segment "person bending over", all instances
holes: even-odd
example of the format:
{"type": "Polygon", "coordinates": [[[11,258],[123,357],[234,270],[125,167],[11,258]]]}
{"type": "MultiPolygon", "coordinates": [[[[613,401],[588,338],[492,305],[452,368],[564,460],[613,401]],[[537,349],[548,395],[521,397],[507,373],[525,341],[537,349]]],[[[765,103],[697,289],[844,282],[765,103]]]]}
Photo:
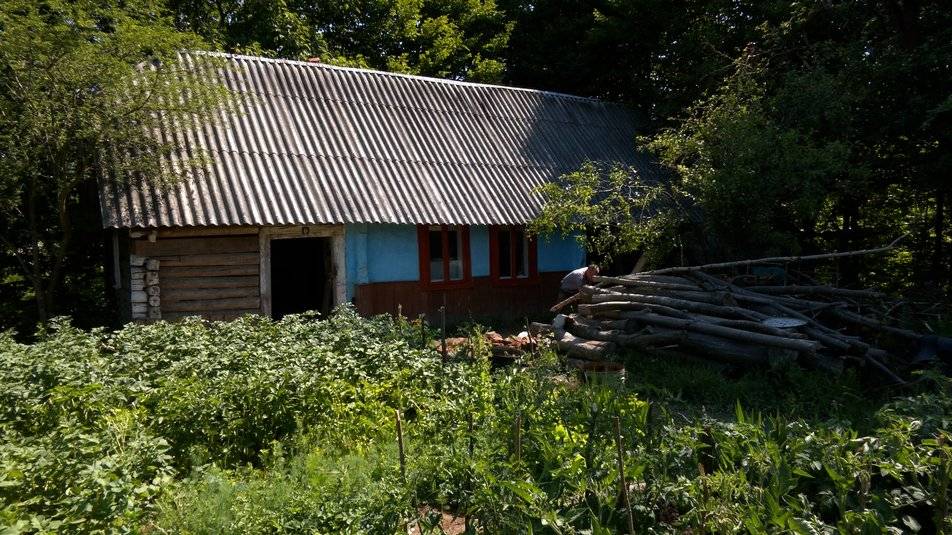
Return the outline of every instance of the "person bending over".
{"type": "Polygon", "coordinates": [[[560,302],[578,292],[582,286],[589,285],[594,283],[594,277],[599,274],[599,269],[597,265],[591,263],[591,265],[574,270],[567,274],[562,280],[560,286],[560,291],[559,300],[560,302]]]}

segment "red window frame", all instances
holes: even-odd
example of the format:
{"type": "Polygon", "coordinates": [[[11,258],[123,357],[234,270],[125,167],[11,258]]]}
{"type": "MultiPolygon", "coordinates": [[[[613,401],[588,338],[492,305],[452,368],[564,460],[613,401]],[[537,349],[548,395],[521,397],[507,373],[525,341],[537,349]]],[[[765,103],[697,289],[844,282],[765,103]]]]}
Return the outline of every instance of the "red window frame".
{"type": "Polygon", "coordinates": [[[442,238],[443,281],[431,281],[430,258],[430,243],[429,236],[430,228],[438,225],[418,225],[418,239],[420,274],[420,282],[425,288],[444,289],[468,287],[472,285],[470,238],[470,228],[465,225],[440,225],[442,238]],[[449,230],[458,228],[460,232],[460,258],[462,262],[463,278],[458,280],[449,280],[449,230]]]}
{"type": "Polygon", "coordinates": [[[528,257],[527,276],[523,277],[512,276],[508,277],[502,277],[499,268],[499,261],[500,233],[506,232],[510,233],[509,245],[510,249],[510,273],[516,273],[516,241],[513,234],[518,231],[525,234],[526,230],[523,226],[490,226],[490,273],[493,283],[499,285],[517,285],[537,283],[539,279],[538,266],[538,258],[537,239],[532,236],[527,236],[528,257]]]}

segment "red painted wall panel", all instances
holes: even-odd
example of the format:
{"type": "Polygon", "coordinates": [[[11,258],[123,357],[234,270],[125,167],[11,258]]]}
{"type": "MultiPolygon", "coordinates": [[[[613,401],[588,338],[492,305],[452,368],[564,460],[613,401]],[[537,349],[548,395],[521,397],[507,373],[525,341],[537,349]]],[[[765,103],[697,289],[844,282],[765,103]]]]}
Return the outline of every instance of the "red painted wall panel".
{"type": "Polygon", "coordinates": [[[506,321],[520,320],[524,318],[536,319],[550,317],[549,308],[557,302],[559,284],[565,272],[540,273],[536,283],[516,286],[495,285],[489,277],[472,278],[472,286],[444,290],[428,289],[419,282],[392,282],[357,285],[354,299],[357,310],[364,315],[373,315],[385,313],[396,314],[398,306],[402,306],[402,311],[405,316],[412,318],[425,313],[432,323],[437,318],[445,296],[448,322],[457,322],[470,320],[483,321],[492,319],[506,321]]]}

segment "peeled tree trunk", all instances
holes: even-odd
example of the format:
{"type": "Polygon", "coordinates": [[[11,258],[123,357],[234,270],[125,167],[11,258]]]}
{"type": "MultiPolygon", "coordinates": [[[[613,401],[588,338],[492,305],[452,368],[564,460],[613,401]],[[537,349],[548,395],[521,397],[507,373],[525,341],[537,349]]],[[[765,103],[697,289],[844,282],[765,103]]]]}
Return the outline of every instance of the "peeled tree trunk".
{"type": "Polygon", "coordinates": [[[612,342],[587,340],[583,338],[577,337],[567,332],[557,341],[557,345],[560,350],[572,356],[587,360],[604,360],[616,351],[616,344],[612,342]]]}
{"type": "Polygon", "coordinates": [[[671,318],[651,313],[640,313],[632,318],[647,325],[654,325],[670,329],[678,329],[706,334],[752,344],[787,349],[805,353],[813,353],[820,347],[816,341],[776,336],[716,325],[700,321],[671,318]]]}

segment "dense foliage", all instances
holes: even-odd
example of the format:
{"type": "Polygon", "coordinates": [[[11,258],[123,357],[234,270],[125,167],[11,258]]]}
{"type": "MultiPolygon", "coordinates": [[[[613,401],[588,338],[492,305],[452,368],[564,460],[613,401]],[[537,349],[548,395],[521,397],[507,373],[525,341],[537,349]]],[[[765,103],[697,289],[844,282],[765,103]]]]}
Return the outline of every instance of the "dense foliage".
{"type": "MultiPolygon", "coordinates": [[[[658,209],[662,224],[644,225],[637,210],[624,232],[645,238],[639,245],[667,265],[685,259],[690,263],[879,246],[907,233],[903,251],[884,261],[856,260],[839,262],[840,283],[857,284],[862,275],[875,274],[863,283],[888,283],[905,290],[947,291],[950,285],[947,220],[949,158],[952,37],[949,10],[940,2],[710,1],[667,3],[635,1],[605,2],[588,18],[582,6],[573,21],[584,29],[581,42],[602,52],[584,64],[598,82],[589,92],[629,102],[645,112],[646,126],[641,145],[672,170],[670,188],[691,201],[702,216],[680,230],[675,242],[665,230],[676,214],[658,209]],[[656,21],[661,26],[645,28],[643,21],[656,21]]],[[[568,81],[584,93],[585,83],[570,76],[568,81]]],[[[538,80],[557,84],[556,74],[538,80]]],[[[568,206],[578,205],[584,196],[578,195],[568,206]]]]}
{"type": "Polygon", "coordinates": [[[201,34],[218,47],[230,51],[295,59],[317,58],[329,63],[448,78],[462,78],[482,82],[499,82],[503,76],[504,56],[511,24],[492,0],[358,0],[342,2],[315,2],[295,0],[271,2],[227,0],[211,3],[192,0],[165,0],[178,27],[201,34]]]}
{"type": "Polygon", "coordinates": [[[639,533],[747,532],[842,533],[949,529],[948,493],[952,456],[949,381],[934,378],[906,396],[857,405],[858,378],[833,380],[793,370],[776,370],[727,384],[716,369],[631,357],[629,386],[612,381],[585,384],[560,369],[553,354],[532,355],[516,367],[491,373],[481,338],[473,338],[465,355],[443,363],[419,326],[387,317],[364,320],[345,308],[326,321],[291,316],[277,323],[252,316],[232,323],[183,322],[128,326],[119,332],[84,332],[58,320],[31,345],[0,339],[0,518],[11,533],[167,532],[172,533],[395,533],[407,522],[433,523],[441,509],[466,516],[470,525],[485,532],[608,533],[626,526],[625,508],[619,504],[613,417],[620,418],[632,506],[639,533]],[[393,411],[402,415],[407,455],[406,476],[401,475],[393,411]],[[521,424],[518,455],[514,444],[516,416],[521,424]],[[770,411],[774,416],[758,417],[756,407],[770,411]]]}
{"type": "MultiPolygon", "coordinates": [[[[104,288],[100,270],[103,263],[101,223],[98,216],[96,189],[100,179],[131,177],[170,181],[187,173],[190,161],[174,169],[161,165],[158,158],[178,149],[180,141],[152,135],[165,126],[160,118],[185,125],[209,119],[213,105],[226,97],[224,89],[192,74],[193,68],[176,60],[180,50],[203,47],[197,36],[174,30],[157,3],[150,0],[119,1],[63,0],[0,0],[0,296],[5,325],[33,329],[29,320],[46,321],[53,313],[72,313],[85,319],[91,309],[103,312],[104,288]]],[[[87,323],[109,321],[100,316],[87,323]]]]}

